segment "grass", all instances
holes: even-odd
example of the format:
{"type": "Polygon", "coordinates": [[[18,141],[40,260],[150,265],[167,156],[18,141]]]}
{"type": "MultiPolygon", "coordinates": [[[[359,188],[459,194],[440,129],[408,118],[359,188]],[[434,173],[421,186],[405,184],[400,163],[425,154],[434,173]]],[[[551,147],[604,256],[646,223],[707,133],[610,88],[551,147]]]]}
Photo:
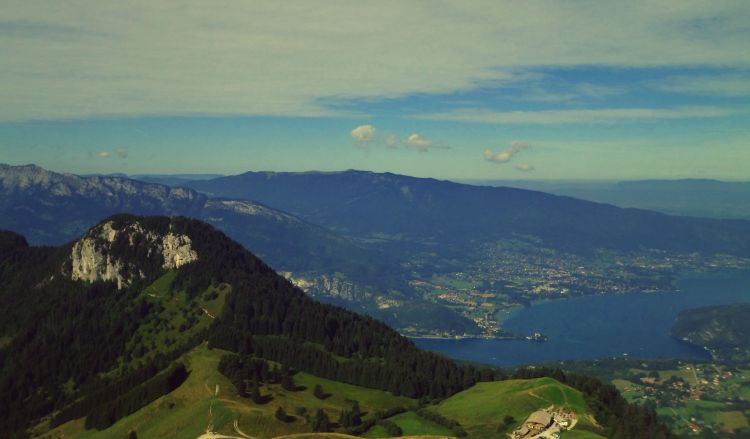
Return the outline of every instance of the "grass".
{"type": "Polygon", "coordinates": [[[218,433],[239,437],[232,427],[235,419],[243,432],[261,439],[311,431],[304,417],[294,416],[293,422],[285,423],[275,420],[274,413],[279,406],[283,407],[289,415],[293,415],[297,407],[304,407],[311,413],[321,407],[335,423],[343,409],[350,409],[352,400],[357,400],[366,417],[371,416],[377,411],[397,406],[416,407],[417,401],[404,397],[397,397],[385,391],[364,388],[327,380],[303,373],[295,374],[295,383],[306,390],[289,392],[276,385],[263,386],[262,393],[272,395],[273,399],[266,404],[257,405],[246,399],[239,398],[234,387],[217,369],[220,358],[229,352],[219,350],[208,350],[204,344],[189,352],[182,359],[190,370],[190,376],[179,388],[124,418],[105,431],[85,430],[81,419],[64,424],[46,434],[44,438],[70,438],[91,439],[124,438],[132,430],[136,431],[139,439],[160,439],[165,437],[179,439],[194,439],[205,432],[210,421],[218,433]],[[318,383],[331,396],[323,400],[316,398],[311,392],[318,383]],[[218,397],[213,397],[217,384],[219,388],[218,397]],[[209,419],[209,406],[213,416],[209,419]]]}
{"type": "MultiPolygon", "coordinates": [[[[209,350],[204,344],[189,352],[182,359],[190,370],[190,376],[179,388],[124,418],[105,431],[84,430],[82,419],[69,422],[49,432],[45,438],[70,438],[91,439],[124,438],[131,431],[136,431],[139,439],[194,439],[203,434],[210,422],[218,433],[230,436],[240,436],[234,430],[233,424],[236,419],[240,430],[259,439],[266,439],[290,435],[286,439],[317,439],[347,437],[343,435],[309,434],[310,427],[304,416],[295,415],[300,407],[304,407],[309,414],[323,408],[333,422],[337,421],[342,410],[350,408],[352,401],[357,400],[366,420],[372,417],[375,412],[398,406],[413,410],[418,405],[415,400],[381,391],[323,379],[302,372],[295,374],[295,384],[304,390],[289,392],[274,384],[263,386],[262,393],[273,397],[269,403],[258,405],[238,397],[233,386],[217,369],[220,358],[228,352],[220,350],[209,350]],[[287,423],[276,420],[273,413],[281,406],[294,419],[287,423]],[[316,398],[311,391],[319,384],[329,396],[323,400],[316,398]]],[[[518,425],[534,410],[552,405],[569,408],[579,413],[579,427],[565,434],[566,438],[589,439],[602,439],[598,435],[580,428],[593,428],[593,419],[586,418],[588,411],[580,393],[548,377],[534,380],[514,380],[479,384],[446,400],[431,408],[449,418],[460,422],[472,438],[505,438],[504,433],[497,433],[497,427],[507,413],[515,416],[518,425]]],[[[450,430],[420,417],[415,412],[407,412],[389,418],[403,429],[404,436],[437,437],[453,436],[450,430]]],[[[387,433],[378,426],[367,432],[367,437],[387,437],[387,433]]],[[[741,422],[736,418],[726,418],[723,422],[741,422]]]]}
{"type": "Polygon", "coordinates": [[[730,432],[742,428],[746,428],[750,427],[747,417],[742,412],[738,411],[728,411],[724,412],[720,412],[716,414],[716,418],[717,424],[721,425],[723,430],[730,432]]]}
{"type": "MultiPolygon", "coordinates": [[[[413,412],[404,412],[387,419],[393,422],[401,428],[404,436],[426,435],[443,436],[454,436],[454,433],[449,429],[440,425],[425,419],[413,412]]],[[[383,426],[376,425],[365,434],[365,437],[372,438],[386,438],[390,436],[383,426]]]]}
{"type": "Polygon", "coordinates": [[[453,277],[449,276],[445,276],[433,275],[431,281],[435,284],[442,286],[447,286],[454,289],[459,290],[466,290],[470,289],[474,287],[474,283],[466,280],[461,279],[457,279],[453,277]]]}
{"type": "Polygon", "coordinates": [[[666,418],[671,418],[673,423],[674,430],[679,433],[687,433],[687,424],[692,418],[696,418],[706,425],[715,425],[720,427],[723,432],[730,433],[737,429],[750,427],[748,421],[747,414],[736,409],[732,409],[722,402],[697,400],[690,400],[683,405],[675,408],[669,407],[661,407],[657,409],[657,414],[666,418]]]}
{"type": "Polygon", "coordinates": [[[659,371],[659,380],[666,380],[674,376],[681,378],[685,381],[691,384],[697,384],[695,381],[695,376],[692,370],[682,369],[676,369],[670,370],[659,371]]]}
{"type": "Polygon", "coordinates": [[[622,379],[613,379],[612,383],[620,392],[623,397],[630,402],[637,402],[642,399],[642,386],[635,384],[630,381],[622,379]]]}
{"type": "Polygon", "coordinates": [[[369,438],[385,438],[390,437],[385,427],[381,425],[377,424],[365,433],[364,437],[369,438]]]}
{"type": "MultiPolygon", "coordinates": [[[[124,438],[131,430],[135,430],[140,438],[157,438],[194,439],[204,432],[209,421],[209,407],[214,399],[213,395],[216,384],[225,392],[230,392],[231,383],[216,370],[222,351],[208,349],[203,345],[188,353],[184,359],[190,370],[190,376],[180,387],[171,393],[162,397],[119,421],[105,431],[83,430],[83,419],[69,422],[50,432],[47,437],[91,439],[124,438]]],[[[231,428],[233,413],[219,399],[214,405],[212,411],[214,415],[213,421],[217,429],[231,428]]]]}
{"type": "Polygon", "coordinates": [[[480,383],[443,401],[433,409],[442,415],[459,422],[472,437],[493,438],[504,438],[505,434],[496,431],[506,415],[512,415],[516,421],[515,428],[534,411],[552,406],[575,411],[579,419],[577,429],[596,430],[596,422],[590,414],[582,395],[579,391],[562,384],[550,377],[528,380],[514,380],[480,383]]]}
{"type": "Polygon", "coordinates": [[[562,439],[604,439],[604,437],[598,434],[585,430],[577,429],[573,429],[575,430],[568,431],[561,434],[562,439]]]}

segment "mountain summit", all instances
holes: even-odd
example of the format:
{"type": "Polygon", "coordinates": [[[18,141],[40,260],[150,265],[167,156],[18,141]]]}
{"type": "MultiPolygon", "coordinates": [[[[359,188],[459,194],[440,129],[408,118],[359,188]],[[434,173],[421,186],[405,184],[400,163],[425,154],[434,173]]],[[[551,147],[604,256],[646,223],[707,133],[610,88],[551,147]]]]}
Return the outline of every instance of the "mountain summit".
{"type": "Polygon", "coordinates": [[[3,232],[1,301],[16,312],[4,315],[0,324],[7,346],[0,351],[4,366],[0,381],[4,407],[14,408],[6,420],[6,430],[20,427],[25,422],[86,397],[91,386],[101,386],[101,373],[121,381],[145,367],[164,368],[169,358],[175,358],[204,340],[229,351],[262,353],[265,358],[330,378],[392,391],[413,397],[451,395],[479,378],[474,369],[461,368],[445,358],[422,351],[389,327],[372,319],[314,301],[236,243],[203,222],[183,218],[115,216],[100,223],[75,242],[62,247],[30,248],[18,235],[3,232]],[[48,358],[53,351],[56,367],[33,359],[48,358]],[[224,305],[212,312],[205,311],[219,299],[224,305]],[[437,367],[445,372],[438,377],[426,372],[437,367]],[[170,318],[170,307],[186,320],[170,318]]]}

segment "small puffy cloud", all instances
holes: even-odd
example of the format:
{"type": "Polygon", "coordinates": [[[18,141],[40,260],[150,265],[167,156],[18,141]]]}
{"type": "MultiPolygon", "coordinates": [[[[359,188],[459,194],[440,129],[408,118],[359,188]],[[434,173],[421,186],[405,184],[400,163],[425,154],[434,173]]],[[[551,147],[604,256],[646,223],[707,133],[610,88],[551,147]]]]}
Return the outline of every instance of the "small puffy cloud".
{"type": "Polygon", "coordinates": [[[106,151],[102,151],[97,154],[97,156],[100,158],[105,159],[110,158],[111,154],[110,152],[106,151]]]}
{"type": "Polygon", "coordinates": [[[525,172],[532,172],[535,170],[534,166],[526,163],[524,163],[514,164],[514,168],[520,171],[525,172]]]}
{"type": "Polygon", "coordinates": [[[129,154],[128,150],[125,148],[118,148],[116,151],[117,156],[123,159],[127,158],[129,154]]]}
{"type": "Polygon", "coordinates": [[[404,143],[408,146],[416,149],[421,152],[426,152],[433,142],[427,138],[423,137],[416,133],[413,133],[406,139],[404,143]]]}
{"type": "Polygon", "coordinates": [[[374,140],[376,134],[376,130],[374,126],[369,124],[361,125],[351,130],[350,134],[355,143],[359,148],[366,149],[370,143],[374,140]]]}
{"type": "Polygon", "coordinates": [[[518,140],[514,140],[507,148],[494,154],[493,149],[487,148],[483,152],[485,160],[492,162],[499,163],[505,163],[509,161],[517,154],[521,151],[529,147],[529,145],[523,142],[518,140]]]}

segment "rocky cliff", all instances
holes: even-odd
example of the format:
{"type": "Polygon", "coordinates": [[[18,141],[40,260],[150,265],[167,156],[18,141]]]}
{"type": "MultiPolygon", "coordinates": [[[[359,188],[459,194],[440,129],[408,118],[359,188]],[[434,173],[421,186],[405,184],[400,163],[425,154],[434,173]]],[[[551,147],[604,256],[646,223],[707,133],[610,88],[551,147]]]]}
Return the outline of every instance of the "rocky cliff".
{"type": "Polygon", "coordinates": [[[118,229],[114,227],[114,221],[108,221],[94,228],[74,244],[71,251],[71,271],[70,275],[72,279],[93,282],[98,280],[115,281],[120,289],[129,285],[137,277],[144,277],[143,269],[138,265],[143,262],[136,260],[130,260],[114,249],[124,246],[131,249],[137,247],[145,248],[147,261],[156,257],[163,260],[162,267],[167,269],[176,268],[198,259],[198,255],[192,247],[190,238],[186,235],[172,233],[160,234],[147,230],[137,221],[118,229]]]}

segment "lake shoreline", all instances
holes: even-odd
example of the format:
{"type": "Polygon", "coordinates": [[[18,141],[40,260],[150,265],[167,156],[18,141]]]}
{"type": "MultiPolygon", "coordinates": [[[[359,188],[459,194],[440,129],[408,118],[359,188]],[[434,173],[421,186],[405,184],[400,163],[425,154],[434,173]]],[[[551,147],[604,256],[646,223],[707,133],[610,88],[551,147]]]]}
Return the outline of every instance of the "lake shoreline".
{"type": "Polygon", "coordinates": [[[489,364],[501,367],[559,361],[588,360],[626,356],[633,358],[672,358],[689,360],[710,361],[710,355],[703,349],[673,338],[670,333],[673,320],[681,310],[701,306],[729,303],[750,302],[750,271],[728,270],[711,272],[690,272],[681,274],[676,280],[676,288],[670,292],[606,293],[560,300],[539,301],[526,307],[517,307],[510,312],[504,309],[503,330],[516,334],[532,334],[539,331],[550,339],[543,343],[531,343],[524,339],[490,339],[477,336],[453,338],[412,338],[421,347],[438,352],[458,360],[489,364]]]}

